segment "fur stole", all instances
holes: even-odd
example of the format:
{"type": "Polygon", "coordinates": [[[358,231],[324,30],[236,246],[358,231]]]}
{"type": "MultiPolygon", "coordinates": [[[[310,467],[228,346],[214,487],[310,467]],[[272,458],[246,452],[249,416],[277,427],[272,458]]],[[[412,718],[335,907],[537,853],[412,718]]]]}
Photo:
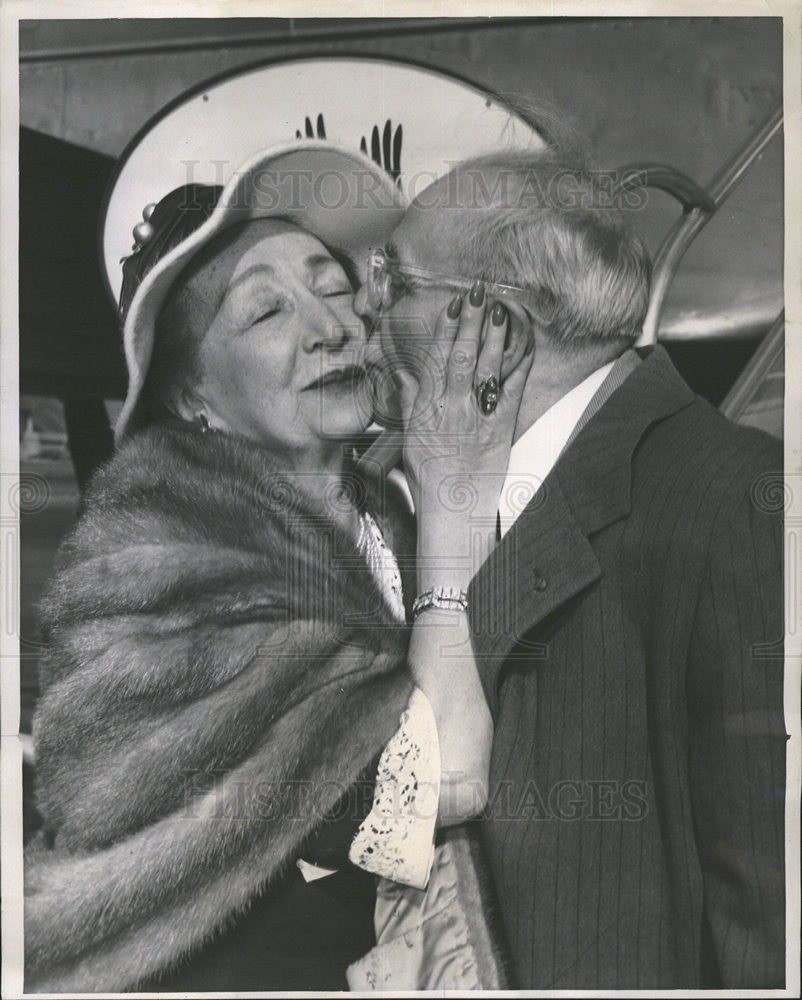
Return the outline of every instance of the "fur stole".
{"type": "MultiPolygon", "coordinates": [[[[60,552],[58,575],[41,607],[49,651],[41,666],[41,696],[34,725],[38,805],[45,827],[26,852],[26,992],[114,992],[131,989],[199,947],[246,907],[252,897],[294,861],[294,852],[393,734],[412,686],[404,668],[406,628],[396,625],[354,542],[303,489],[303,480],[275,466],[262,450],[244,441],[170,424],[149,429],[127,443],[93,481],[84,516],[60,552]]],[[[351,480],[394,546],[403,554],[412,544],[409,516],[387,493],[389,485],[351,480]]]]}

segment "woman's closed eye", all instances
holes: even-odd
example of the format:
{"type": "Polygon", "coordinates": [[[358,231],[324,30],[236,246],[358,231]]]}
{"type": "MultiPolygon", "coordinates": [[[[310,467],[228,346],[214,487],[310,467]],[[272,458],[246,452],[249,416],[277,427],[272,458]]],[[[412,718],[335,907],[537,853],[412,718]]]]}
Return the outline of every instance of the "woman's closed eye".
{"type": "Polygon", "coordinates": [[[253,317],[248,323],[248,327],[252,327],[277,316],[282,312],[284,304],[283,300],[273,298],[261,304],[254,310],[253,317]]]}
{"type": "Polygon", "coordinates": [[[252,327],[275,316],[281,312],[280,307],[276,306],[268,309],[258,315],[251,324],[252,327]]]}

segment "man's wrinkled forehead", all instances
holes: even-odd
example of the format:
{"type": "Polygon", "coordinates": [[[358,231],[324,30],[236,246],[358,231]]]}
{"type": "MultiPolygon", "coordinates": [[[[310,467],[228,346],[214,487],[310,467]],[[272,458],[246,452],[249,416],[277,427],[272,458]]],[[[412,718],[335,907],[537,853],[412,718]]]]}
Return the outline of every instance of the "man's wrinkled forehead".
{"type": "Polygon", "coordinates": [[[465,222],[465,209],[452,197],[458,183],[454,175],[445,175],[417,195],[412,202],[403,219],[388,242],[388,252],[403,263],[446,272],[459,260],[459,234],[465,222]]]}
{"type": "Polygon", "coordinates": [[[519,182],[508,172],[504,175],[496,165],[489,164],[455,169],[444,175],[415,196],[403,220],[393,235],[391,243],[402,262],[444,271],[451,270],[471,258],[467,243],[470,220],[498,206],[499,202],[515,197],[519,182]]]}

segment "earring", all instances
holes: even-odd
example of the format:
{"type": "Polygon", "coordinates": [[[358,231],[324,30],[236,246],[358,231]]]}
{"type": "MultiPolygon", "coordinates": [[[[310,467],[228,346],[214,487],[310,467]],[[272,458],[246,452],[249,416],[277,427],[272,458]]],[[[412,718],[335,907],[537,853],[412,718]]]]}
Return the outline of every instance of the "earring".
{"type": "Polygon", "coordinates": [[[204,434],[214,430],[210,423],[206,413],[199,413],[197,420],[201,433],[204,434]]]}

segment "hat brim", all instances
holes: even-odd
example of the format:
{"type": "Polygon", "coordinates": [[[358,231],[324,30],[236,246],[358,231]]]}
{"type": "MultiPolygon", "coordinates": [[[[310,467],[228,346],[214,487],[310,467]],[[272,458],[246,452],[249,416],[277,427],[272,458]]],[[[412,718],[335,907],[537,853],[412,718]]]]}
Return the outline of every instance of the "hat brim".
{"type": "Polygon", "coordinates": [[[134,295],[125,318],[123,337],[129,380],[127,395],[114,431],[117,444],[141,425],[138,405],[152,356],[156,321],[172,285],[194,256],[219,234],[236,224],[266,218],[285,218],[327,243],[351,255],[364,280],[363,264],[371,247],[383,245],[401,220],[408,203],[393,178],[365,155],[347,150],[325,140],[301,140],[269,148],[253,156],[229,179],[211,216],[196,231],[166,255],[149,271],[134,295]]]}

